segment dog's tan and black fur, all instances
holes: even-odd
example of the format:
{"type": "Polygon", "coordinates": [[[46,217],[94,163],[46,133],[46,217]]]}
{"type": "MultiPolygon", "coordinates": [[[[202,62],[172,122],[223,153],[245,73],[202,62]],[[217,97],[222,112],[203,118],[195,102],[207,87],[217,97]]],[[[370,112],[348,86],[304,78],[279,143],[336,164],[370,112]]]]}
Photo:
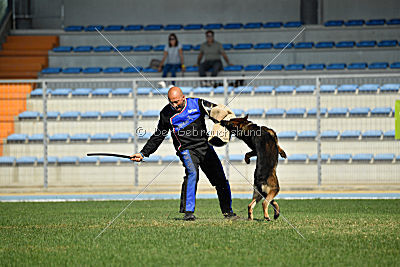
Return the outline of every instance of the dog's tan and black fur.
{"type": "Polygon", "coordinates": [[[280,209],[277,202],[274,199],[280,189],[276,173],[276,169],[278,162],[278,153],[281,157],[286,158],[286,153],[278,144],[278,139],[274,130],[264,126],[259,126],[247,120],[248,116],[247,115],[243,118],[235,118],[228,121],[221,121],[221,125],[226,127],[229,131],[248,145],[251,151],[245,154],[245,161],[248,165],[252,156],[257,156],[256,167],[254,175],[254,189],[252,202],[248,206],[248,216],[249,220],[253,220],[253,210],[255,206],[261,199],[265,198],[263,205],[264,216],[265,220],[269,221],[268,206],[269,202],[274,208],[274,219],[278,218],[280,213],[280,209]]]}

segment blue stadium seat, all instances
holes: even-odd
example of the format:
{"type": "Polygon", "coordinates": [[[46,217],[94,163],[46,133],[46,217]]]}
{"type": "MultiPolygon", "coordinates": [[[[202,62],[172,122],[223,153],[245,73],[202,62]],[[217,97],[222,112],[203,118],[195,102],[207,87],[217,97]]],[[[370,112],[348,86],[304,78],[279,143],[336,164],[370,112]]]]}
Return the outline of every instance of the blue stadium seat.
{"type": "MultiPolygon", "coordinates": [[[[317,109],[316,108],[312,108],[308,110],[307,115],[308,116],[316,116],[317,113],[317,109]]],[[[325,116],[327,112],[327,108],[320,108],[320,114],[321,116],[325,116]]]]}
{"type": "Polygon", "coordinates": [[[122,31],[124,29],[123,25],[109,25],[105,27],[104,30],[107,31],[122,31]]]}
{"type": "Polygon", "coordinates": [[[326,69],[329,70],[344,70],[346,68],[346,64],[344,63],[334,63],[327,65],[326,69]]]}
{"type": "Polygon", "coordinates": [[[302,22],[298,21],[290,21],[284,24],[285,29],[286,28],[295,28],[300,27],[302,26],[302,22]]]}
{"type": "Polygon", "coordinates": [[[91,52],[93,48],[92,46],[78,46],[74,48],[73,51],[76,52],[91,52]]]}
{"type": "Polygon", "coordinates": [[[391,114],[392,110],[392,108],[390,107],[377,107],[371,110],[371,116],[387,116],[391,114]]]}
{"type": "Polygon", "coordinates": [[[289,49],[293,47],[293,43],[281,42],[277,43],[274,46],[275,49],[285,49],[283,48],[289,49]]]}
{"type": "Polygon", "coordinates": [[[348,108],[341,107],[337,107],[335,108],[331,108],[328,112],[328,116],[346,116],[348,112],[348,108]]]}
{"type": "Polygon", "coordinates": [[[143,73],[156,73],[159,71],[157,69],[149,68],[145,68],[141,71],[143,71],[143,73]]]}
{"type": "MultiPolygon", "coordinates": [[[[321,161],[323,162],[327,162],[329,160],[330,156],[329,154],[321,154],[321,161]]],[[[316,161],[314,162],[316,162],[318,158],[318,155],[317,154],[313,154],[309,157],[309,161],[312,162],[316,161]]]]}
{"type": "Polygon", "coordinates": [[[386,20],[384,19],[370,19],[372,20],[368,20],[366,23],[367,26],[381,26],[385,24],[386,20]]]}
{"type": "Polygon", "coordinates": [[[324,84],[320,86],[320,89],[321,93],[334,93],[336,91],[337,87],[337,85],[329,84],[324,84]]]}
{"type": "Polygon", "coordinates": [[[28,136],[27,134],[21,134],[16,133],[9,135],[7,138],[7,142],[25,142],[27,140],[28,136]]]}
{"type": "Polygon", "coordinates": [[[66,27],[65,26],[64,31],[69,32],[80,32],[84,30],[84,26],[80,25],[71,25],[66,27]]]}
{"type": "Polygon", "coordinates": [[[281,108],[271,108],[266,111],[266,116],[269,117],[275,116],[276,117],[282,117],[285,113],[285,109],[281,108]]]}
{"type": "Polygon", "coordinates": [[[158,110],[147,110],[142,113],[142,118],[151,118],[158,117],[160,113],[160,111],[158,110]]]}
{"type": "Polygon", "coordinates": [[[380,91],[383,92],[396,92],[396,93],[398,92],[400,88],[400,84],[383,84],[385,85],[381,86],[380,91]]]}
{"type": "Polygon", "coordinates": [[[143,160],[146,162],[157,163],[161,160],[161,156],[157,155],[151,155],[143,160]]]}
{"type": "Polygon", "coordinates": [[[198,88],[194,88],[193,91],[194,94],[210,94],[212,91],[212,87],[196,87],[198,88]]]}
{"type": "Polygon", "coordinates": [[[143,29],[143,25],[128,25],[123,29],[126,31],[139,31],[143,29]]]}
{"type": "Polygon", "coordinates": [[[395,156],[394,154],[390,153],[384,153],[380,154],[376,154],[374,158],[374,161],[377,162],[377,161],[384,162],[392,162],[394,160],[395,156]]]}
{"type": "Polygon", "coordinates": [[[98,162],[99,158],[100,157],[86,156],[79,159],[79,164],[96,164],[98,162]]]}
{"type": "Polygon", "coordinates": [[[120,160],[116,157],[99,157],[99,163],[102,164],[108,165],[109,164],[115,164],[120,160]]]}
{"type": "MultiPolygon", "coordinates": [[[[122,112],[121,117],[123,119],[132,119],[134,117],[134,113],[133,110],[127,110],[129,111],[122,112]]],[[[138,111],[138,116],[142,114],[140,113],[142,112],[138,111]]]]}
{"type": "Polygon", "coordinates": [[[163,156],[161,159],[162,164],[163,163],[178,162],[179,162],[179,157],[175,155],[165,155],[167,156],[163,156]]]}
{"type": "Polygon", "coordinates": [[[235,116],[240,117],[244,112],[244,110],[242,109],[232,109],[233,113],[234,111],[235,116]]]}
{"type": "Polygon", "coordinates": [[[15,163],[16,159],[15,157],[5,156],[0,156],[0,165],[13,165],[15,163]]]}
{"type": "Polygon", "coordinates": [[[183,27],[183,25],[179,24],[169,24],[165,26],[164,29],[165,30],[172,31],[181,30],[183,27]]]}
{"type": "Polygon", "coordinates": [[[224,67],[224,71],[241,71],[243,70],[243,66],[241,65],[231,65],[233,66],[228,66],[224,67]]]}
{"type": "Polygon", "coordinates": [[[290,94],[293,93],[296,87],[297,86],[287,85],[281,85],[275,88],[275,93],[278,94],[282,93],[286,94],[290,94]]]}
{"type": "Polygon", "coordinates": [[[43,134],[34,134],[30,136],[28,138],[29,143],[30,142],[43,142],[43,134]]]}
{"type": "Polygon", "coordinates": [[[299,42],[300,43],[296,43],[294,46],[294,48],[299,49],[309,49],[313,48],[314,44],[313,42],[299,42]]]}
{"type": "Polygon", "coordinates": [[[163,45],[158,45],[153,48],[154,51],[164,51],[165,47],[165,45],[161,44],[163,45]]]}
{"type": "Polygon", "coordinates": [[[236,44],[233,48],[233,49],[238,50],[242,50],[249,49],[253,48],[253,44],[249,43],[238,43],[240,44],[236,44]]]}
{"type": "Polygon", "coordinates": [[[94,32],[98,30],[98,31],[102,31],[104,28],[104,26],[102,25],[91,25],[87,26],[84,30],[87,32],[94,32]]]}
{"type": "Polygon", "coordinates": [[[217,30],[222,28],[224,26],[220,23],[210,23],[212,24],[208,24],[204,26],[204,29],[207,30],[217,30]]]}
{"type": "Polygon", "coordinates": [[[273,44],[271,43],[256,43],[258,44],[254,45],[254,49],[271,49],[273,48],[273,44]]]}
{"type": "Polygon", "coordinates": [[[374,158],[373,155],[374,154],[366,153],[358,153],[360,154],[356,154],[352,157],[352,161],[355,162],[369,162],[374,158]]]}
{"type": "Polygon", "coordinates": [[[112,91],[112,89],[110,88],[97,88],[92,91],[92,96],[109,96],[112,91]]]}
{"type": "Polygon", "coordinates": [[[336,44],[332,41],[325,41],[323,42],[317,42],[319,43],[315,44],[315,48],[333,48],[335,45],[336,44]]]}
{"type": "Polygon", "coordinates": [[[356,44],[357,47],[375,47],[377,44],[378,43],[374,40],[370,40],[366,41],[361,41],[356,44]]]}
{"type": "Polygon", "coordinates": [[[271,64],[267,66],[264,69],[268,71],[280,71],[285,67],[281,64],[271,64]]]}
{"type": "Polygon", "coordinates": [[[123,52],[128,52],[132,51],[134,47],[130,45],[121,45],[116,47],[118,51],[123,52]]]}
{"type": "Polygon", "coordinates": [[[304,108],[292,108],[286,111],[286,116],[293,117],[303,117],[305,115],[306,111],[306,109],[304,108]]]}
{"type": "Polygon", "coordinates": [[[190,44],[183,44],[182,47],[183,52],[184,51],[188,51],[192,50],[193,46],[190,44]]]}
{"type": "Polygon", "coordinates": [[[281,131],[283,132],[279,132],[277,135],[279,139],[295,139],[297,135],[297,132],[295,131],[281,131]]]}
{"type": "Polygon", "coordinates": [[[22,120],[26,120],[28,119],[32,120],[32,119],[36,120],[39,116],[40,115],[39,112],[31,111],[25,111],[23,112],[18,115],[18,119],[22,120]]]}
{"type": "Polygon", "coordinates": [[[307,131],[303,131],[299,133],[298,134],[298,139],[315,139],[317,135],[316,131],[312,130],[305,130],[307,131]]]}
{"type": "Polygon", "coordinates": [[[110,139],[110,134],[108,133],[97,133],[92,135],[91,134],[90,140],[93,141],[100,141],[104,142],[108,141],[109,137],[110,139]]]}
{"type": "Polygon", "coordinates": [[[257,93],[264,93],[271,94],[273,92],[274,88],[274,86],[257,86],[254,90],[255,95],[257,93]]]}
{"type": "Polygon", "coordinates": [[[368,130],[362,133],[362,138],[381,138],[382,134],[383,134],[381,130],[368,130]]]}
{"type": "Polygon", "coordinates": [[[400,62],[392,62],[394,63],[390,64],[390,68],[393,69],[400,69],[400,62]]]}
{"type": "Polygon", "coordinates": [[[37,157],[29,156],[24,156],[16,159],[16,164],[19,165],[32,165],[36,163],[37,159],[37,157]]]}
{"type": "Polygon", "coordinates": [[[128,95],[132,93],[132,88],[117,88],[112,90],[112,94],[113,98],[115,96],[130,96],[128,95]]]}
{"type": "Polygon", "coordinates": [[[121,73],[123,70],[123,68],[119,67],[108,67],[104,69],[103,72],[103,73],[112,74],[117,73],[121,73]]]}
{"type": "Polygon", "coordinates": [[[339,131],[335,130],[326,130],[321,132],[321,138],[326,139],[336,139],[339,135],[339,131]]]}
{"type": "Polygon", "coordinates": [[[114,49],[113,48],[112,46],[106,46],[102,45],[104,46],[98,46],[93,49],[94,52],[110,52],[114,49]]]}
{"type": "Polygon", "coordinates": [[[357,108],[352,108],[349,113],[350,116],[368,116],[369,112],[370,112],[370,108],[366,107],[355,107],[357,108]]]}
{"type": "Polygon", "coordinates": [[[86,133],[79,133],[77,134],[71,135],[70,137],[70,141],[81,142],[87,142],[90,137],[90,134],[86,133]]]}
{"type": "Polygon", "coordinates": [[[151,133],[147,133],[147,132],[143,134],[138,134],[138,139],[141,140],[146,140],[151,139],[149,138],[153,135],[151,133]]]}
{"type": "Polygon", "coordinates": [[[383,138],[385,138],[394,139],[395,137],[395,130],[387,130],[389,131],[385,131],[383,134],[383,138]]]}
{"type": "MultiPolygon", "coordinates": [[[[52,156],[48,156],[47,159],[47,161],[49,165],[53,165],[57,163],[58,161],[58,157],[52,156]]],[[[37,164],[43,164],[44,162],[44,158],[42,157],[37,160],[37,164]]]]}
{"type": "Polygon", "coordinates": [[[169,88],[161,88],[157,89],[153,89],[152,91],[154,96],[155,95],[167,95],[169,90],[169,88]]]}
{"type": "Polygon", "coordinates": [[[85,74],[97,74],[102,72],[102,68],[98,67],[88,67],[84,69],[83,72],[85,74]]]}
{"type": "Polygon", "coordinates": [[[127,67],[122,71],[125,73],[138,73],[142,71],[143,69],[144,68],[140,66],[136,66],[134,67],[127,67]]]}
{"type": "Polygon", "coordinates": [[[332,155],[330,159],[331,159],[331,162],[348,162],[351,158],[351,154],[336,154],[332,155]]]}
{"type": "Polygon", "coordinates": [[[308,155],[306,154],[291,154],[290,156],[289,154],[287,158],[289,163],[291,162],[295,163],[299,163],[306,162],[308,158],[308,155]]]}
{"type": "Polygon", "coordinates": [[[361,92],[372,93],[376,93],[378,91],[379,85],[380,84],[365,84],[361,85],[358,89],[361,94],[361,92]]]}
{"type": "Polygon", "coordinates": [[[365,21],[361,19],[356,19],[358,20],[350,20],[346,22],[345,21],[345,26],[363,26],[365,22],[365,21]]]}
{"type": "Polygon", "coordinates": [[[229,161],[236,162],[242,162],[244,160],[244,156],[241,154],[230,154],[229,157],[229,161]]]}
{"type": "Polygon", "coordinates": [[[49,141],[51,141],[66,142],[68,140],[69,136],[69,134],[65,133],[57,133],[59,134],[54,134],[50,136],[49,137],[49,141]]]}
{"type": "Polygon", "coordinates": [[[159,24],[150,24],[152,25],[148,25],[144,27],[144,30],[147,31],[158,31],[163,29],[163,25],[159,24]]]}
{"type": "Polygon", "coordinates": [[[81,119],[98,119],[100,115],[100,112],[98,111],[86,111],[81,114],[81,119]]]}
{"type": "Polygon", "coordinates": [[[76,111],[67,111],[65,112],[60,114],[60,119],[72,119],[76,120],[80,115],[80,112],[76,111]]]}
{"type": "Polygon", "coordinates": [[[51,68],[46,68],[41,71],[42,74],[57,74],[61,72],[62,70],[62,68],[58,68],[50,67],[51,68]]]}
{"type": "Polygon", "coordinates": [[[89,96],[89,95],[92,91],[92,89],[90,88],[78,88],[74,90],[73,90],[71,94],[73,96],[89,96]]]}
{"type": "Polygon", "coordinates": [[[246,71],[259,71],[263,70],[264,66],[260,64],[256,64],[252,65],[248,65],[243,69],[246,71]]]}
{"type": "Polygon", "coordinates": [[[138,45],[140,46],[136,46],[134,49],[135,52],[147,52],[151,51],[153,47],[150,45],[138,45]]]}
{"type": "Polygon", "coordinates": [[[236,94],[240,93],[245,94],[251,93],[253,90],[253,86],[240,86],[234,89],[234,93],[236,94]]]}
{"type": "Polygon", "coordinates": [[[353,41],[341,41],[337,43],[336,42],[336,47],[339,48],[353,48],[355,46],[355,42],[353,41]]]}
{"type": "Polygon", "coordinates": [[[198,66],[186,66],[186,72],[198,72],[199,70],[198,66]]]}
{"type": "Polygon", "coordinates": [[[354,138],[358,139],[360,137],[361,133],[361,131],[357,130],[346,130],[341,133],[341,138],[354,138]]]}
{"type": "Polygon", "coordinates": [[[324,70],[325,68],[325,64],[319,63],[312,63],[314,64],[310,64],[306,66],[306,70],[324,70]]]}
{"type": "MultiPolygon", "coordinates": [[[[60,113],[61,112],[55,111],[48,111],[47,114],[47,119],[50,120],[55,120],[59,117],[60,113]]],[[[43,114],[40,114],[40,119],[43,119],[43,114]]]]}
{"type": "Polygon", "coordinates": [[[303,85],[299,86],[295,89],[296,91],[296,93],[314,93],[315,89],[315,85],[303,85]]]}
{"type": "Polygon", "coordinates": [[[180,87],[183,93],[183,94],[187,95],[191,93],[193,89],[193,87],[186,86],[182,86],[180,87]]]}
{"type": "Polygon", "coordinates": [[[342,85],[337,88],[339,94],[340,93],[355,93],[358,87],[358,85],[356,84],[344,84],[342,85]]]}
{"type": "Polygon", "coordinates": [[[62,52],[67,53],[65,52],[70,52],[74,49],[73,48],[72,46],[59,46],[52,49],[53,52],[62,52]]]}
{"type": "Polygon", "coordinates": [[[367,66],[367,63],[363,62],[358,62],[356,63],[350,63],[347,67],[349,70],[354,69],[358,70],[363,69],[363,70],[367,68],[368,64],[367,66]]]}
{"type": "Polygon", "coordinates": [[[264,113],[264,109],[260,108],[250,108],[252,109],[248,109],[246,112],[246,114],[248,114],[250,116],[262,116],[264,113]]]}
{"type": "Polygon", "coordinates": [[[283,26],[283,23],[281,22],[268,22],[263,25],[265,29],[266,28],[279,28],[283,26]]]}
{"type": "Polygon", "coordinates": [[[304,69],[305,67],[305,65],[303,64],[290,64],[286,66],[285,69],[285,70],[290,71],[299,71],[304,69]]]}
{"type": "Polygon", "coordinates": [[[56,88],[58,89],[54,89],[51,93],[52,97],[54,96],[67,97],[72,91],[72,89],[68,88],[56,88]]]}
{"type": "Polygon", "coordinates": [[[232,49],[233,48],[233,44],[229,43],[224,43],[223,45],[222,43],[223,49],[227,51],[232,49]]]}
{"type": "Polygon", "coordinates": [[[202,24],[189,24],[185,26],[184,25],[184,30],[200,30],[204,27],[203,26],[202,24]]]}
{"type": "Polygon", "coordinates": [[[389,64],[386,62],[374,62],[370,64],[369,64],[368,68],[371,69],[385,69],[389,67],[389,64]]]}
{"type": "Polygon", "coordinates": [[[390,25],[400,25],[400,19],[392,19],[386,22],[388,23],[385,24],[390,25]]]}
{"type": "Polygon", "coordinates": [[[149,95],[152,90],[152,88],[146,87],[141,87],[137,89],[137,95],[149,95]]]}
{"type": "Polygon", "coordinates": [[[223,28],[228,30],[235,29],[240,29],[244,26],[243,25],[242,23],[228,23],[226,24],[225,24],[223,28]]]}
{"type": "Polygon", "coordinates": [[[129,133],[117,133],[113,134],[110,138],[111,141],[121,141],[126,142],[133,136],[129,133]]]}
{"type": "Polygon", "coordinates": [[[251,23],[247,23],[242,27],[245,29],[260,29],[263,25],[263,23],[259,22],[255,22],[251,23]]]}
{"type": "Polygon", "coordinates": [[[69,68],[64,68],[62,71],[62,73],[67,74],[78,74],[82,72],[82,68],[78,67],[67,67],[69,68]]]}
{"type": "MultiPolygon", "coordinates": [[[[213,89],[214,93],[215,94],[224,94],[225,88],[223,86],[219,86],[213,89]]],[[[232,86],[228,86],[228,94],[229,94],[233,91],[233,87],[232,86]]]]}
{"type": "Polygon", "coordinates": [[[393,47],[397,46],[398,43],[397,40],[383,40],[379,42],[377,46],[380,47],[393,47]]]}
{"type": "Polygon", "coordinates": [[[338,27],[343,26],[344,22],[343,20],[331,20],[326,22],[325,21],[324,26],[329,27],[338,27]]]}

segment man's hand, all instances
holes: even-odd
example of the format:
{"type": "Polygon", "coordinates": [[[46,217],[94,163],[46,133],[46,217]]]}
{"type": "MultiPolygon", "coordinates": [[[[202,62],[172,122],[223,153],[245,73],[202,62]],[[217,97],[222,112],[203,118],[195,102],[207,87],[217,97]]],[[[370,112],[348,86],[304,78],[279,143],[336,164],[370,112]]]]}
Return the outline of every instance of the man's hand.
{"type": "Polygon", "coordinates": [[[143,160],[143,156],[139,153],[135,153],[137,154],[132,155],[130,159],[132,161],[139,162],[143,160]]]}

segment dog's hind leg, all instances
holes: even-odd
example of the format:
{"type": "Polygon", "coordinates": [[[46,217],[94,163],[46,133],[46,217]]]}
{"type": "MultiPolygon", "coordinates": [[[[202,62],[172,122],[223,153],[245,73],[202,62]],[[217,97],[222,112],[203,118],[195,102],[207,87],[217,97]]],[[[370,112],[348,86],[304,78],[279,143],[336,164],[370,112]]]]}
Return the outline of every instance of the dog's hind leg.
{"type": "Polygon", "coordinates": [[[274,197],[278,194],[279,190],[279,186],[277,187],[272,187],[267,185],[266,184],[262,190],[268,194],[263,202],[263,206],[264,216],[265,220],[270,221],[270,219],[268,211],[268,205],[271,204],[274,208],[274,219],[276,219],[279,217],[280,211],[279,207],[277,203],[274,199],[274,197]]]}
{"type": "Polygon", "coordinates": [[[253,214],[254,208],[256,205],[262,198],[257,191],[254,190],[253,195],[253,196],[252,200],[248,206],[248,220],[253,220],[253,214]]]}
{"type": "Polygon", "coordinates": [[[273,199],[271,202],[271,204],[274,208],[274,218],[275,220],[279,217],[280,213],[280,209],[278,203],[273,199]]]}

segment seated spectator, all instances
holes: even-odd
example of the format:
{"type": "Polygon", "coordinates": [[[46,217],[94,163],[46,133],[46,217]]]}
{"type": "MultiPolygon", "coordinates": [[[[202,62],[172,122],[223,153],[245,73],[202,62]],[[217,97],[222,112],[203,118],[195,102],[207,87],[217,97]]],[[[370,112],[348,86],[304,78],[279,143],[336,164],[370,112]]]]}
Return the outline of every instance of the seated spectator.
{"type": "MultiPolygon", "coordinates": [[[[185,71],[184,60],[183,54],[182,47],[179,43],[177,37],[174,33],[171,33],[168,38],[168,44],[165,48],[164,50],[164,54],[159,67],[158,71],[161,72],[163,68],[163,72],[162,77],[167,77],[168,72],[171,72],[171,77],[176,77],[176,73],[181,67],[182,71],[185,71]],[[166,63],[164,67],[164,69],[163,66],[164,62],[166,63]]],[[[175,81],[172,81],[172,84],[175,85],[175,81]]]]}
{"type": "Polygon", "coordinates": [[[199,73],[200,77],[206,77],[206,71],[212,69],[211,77],[216,77],[219,71],[223,69],[221,58],[221,54],[228,65],[233,65],[229,61],[228,57],[224,51],[222,44],[214,40],[214,32],[210,30],[206,32],[206,42],[202,43],[198,57],[197,61],[197,65],[199,65],[199,73]],[[204,55],[205,60],[201,63],[203,57],[204,55]]]}

